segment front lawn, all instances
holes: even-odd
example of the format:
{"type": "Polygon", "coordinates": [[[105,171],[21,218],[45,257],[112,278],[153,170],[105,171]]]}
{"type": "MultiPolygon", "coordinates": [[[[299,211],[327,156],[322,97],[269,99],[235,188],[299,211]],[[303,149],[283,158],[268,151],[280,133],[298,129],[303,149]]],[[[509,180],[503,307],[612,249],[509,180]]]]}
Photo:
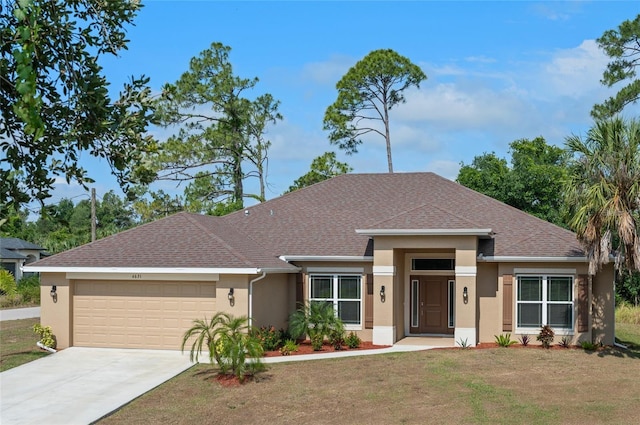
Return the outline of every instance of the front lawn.
{"type": "Polygon", "coordinates": [[[39,338],[32,329],[33,325],[40,322],[39,317],[19,320],[5,321],[0,321],[0,372],[4,371],[47,355],[50,354],[35,346],[39,338]]]}
{"type": "Polygon", "coordinates": [[[624,351],[609,349],[593,352],[576,349],[509,348],[440,350],[270,365],[268,371],[260,375],[257,381],[234,387],[225,387],[213,381],[214,373],[208,365],[198,365],[141,397],[99,422],[103,424],[136,423],[302,424],[365,423],[369,424],[478,423],[564,424],[597,423],[636,424],[640,392],[640,325],[622,325],[626,333],[620,338],[634,343],[633,349],[624,351]]]}

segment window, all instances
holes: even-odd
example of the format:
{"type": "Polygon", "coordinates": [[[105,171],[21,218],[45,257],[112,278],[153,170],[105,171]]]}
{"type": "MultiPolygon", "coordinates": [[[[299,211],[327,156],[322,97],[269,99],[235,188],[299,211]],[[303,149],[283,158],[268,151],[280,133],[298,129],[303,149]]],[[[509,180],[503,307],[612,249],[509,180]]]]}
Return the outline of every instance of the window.
{"type": "Polygon", "coordinates": [[[573,278],[568,276],[543,276],[518,276],[517,281],[517,328],[538,328],[545,325],[561,329],[573,329],[573,278]]]}
{"type": "Polygon", "coordinates": [[[455,259],[439,258],[413,258],[411,265],[413,271],[424,271],[447,270],[455,270],[455,259]]]}
{"type": "Polygon", "coordinates": [[[345,325],[361,325],[362,287],[360,275],[339,275],[310,275],[310,302],[331,302],[333,305],[338,317],[342,320],[345,325]]]}

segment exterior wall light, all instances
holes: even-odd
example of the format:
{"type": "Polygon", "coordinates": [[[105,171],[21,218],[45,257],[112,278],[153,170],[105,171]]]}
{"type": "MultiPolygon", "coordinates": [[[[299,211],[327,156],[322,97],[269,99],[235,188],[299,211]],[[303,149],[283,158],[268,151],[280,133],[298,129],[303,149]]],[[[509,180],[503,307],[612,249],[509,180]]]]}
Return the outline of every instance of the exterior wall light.
{"type": "Polygon", "coordinates": [[[230,288],[228,294],[228,299],[230,303],[230,305],[234,306],[234,288],[230,288]]]}
{"type": "Polygon", "coordinates": [[[57,286],[55,285],[53,285],[51,289],[50,294],[54,302],[57,302],[57,286]]]}
{"type": "Polygon", "coordinates": [[[463,290],[463,300],[466,305],[468,302],[468,290],[466,286],[465,286],[463,290]]]}
{"type": "Polygon", "coordinates": [[[386,286],[382,285],[380,291],[380,297],[382,302],[384,302],[385,298],[385,287],[386,286]]]}

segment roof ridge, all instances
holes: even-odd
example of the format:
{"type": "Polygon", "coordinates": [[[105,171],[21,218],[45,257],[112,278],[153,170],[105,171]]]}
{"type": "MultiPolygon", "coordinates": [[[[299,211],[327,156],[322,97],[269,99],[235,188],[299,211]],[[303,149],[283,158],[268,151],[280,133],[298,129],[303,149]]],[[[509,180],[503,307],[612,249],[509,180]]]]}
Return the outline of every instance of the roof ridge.
{"type": "MultiPolygon", "coordinates": [[[[221,217],[201,214],[187,213],[189,214],[186,218],[192,223],[203,230],[208,236],[220,242],[237,258],[243,262],[247,265],[251,267],[257,267],[250,260],[231,245],[225,240],[213,232],[207,227],[195,220],[193,216],[198,217],[205,218],[209,220],[215,221],[221,217]]],[[[244,233],[241,233],[234,229],[234,231],[240,234],[245,237],[244,233]]]]}

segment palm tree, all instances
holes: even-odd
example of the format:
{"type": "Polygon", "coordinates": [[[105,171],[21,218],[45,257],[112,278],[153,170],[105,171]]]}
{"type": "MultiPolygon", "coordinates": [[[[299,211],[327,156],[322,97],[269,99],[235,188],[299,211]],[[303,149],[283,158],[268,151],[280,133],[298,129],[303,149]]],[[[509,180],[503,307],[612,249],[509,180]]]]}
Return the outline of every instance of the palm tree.
{"type": "Polygon", "coordinates": [[[325,336],[330,336],[335,333],[344,333],[344,327],[342,322],[335,313],[332,302],[314,301],[306,304],[301,304],[299,308],[291,314],[289,321],[289,332],[293,338],[297,338],[308,335],[314,350],[316,351],[320,350],[325,336]]]}
{"type": "Polygon", "coordinates": [[[196,337],[194,338],[190,352],[190,362],[198,362],[200,353],[201,353],[204,345],[209,351],[210,362],[213,363],[214,357],[214,345],[216,328],[222,323],[223,319],[229,320],[229,315],[218,311],[208,322],[207,319],[195,319],[193,322],[193,326],[184,333],[181,348],[182,352],[184,352],[185,346],[192,337],[196,337]]]}
{"type": "Polygon", "coordinates": [[[195,319],[191,328],[187,330],[183,336],[182,347],[183,351],[189,340],[194,337],[190,352],[190,361],[197,361],[204,345],[209,350],[209,358],[211,363],[215,361],[223,374],[230,372],[236,376],[242,382],[246,375],[255,373],[264,369],[262,361],[263,349],[258,339],[252,333],[246,316],[234,317],[226,313],[218,312],[209,320],[195,319]]]}
{"type": "Polygon", "coordinates": [[[588,132],[585,141],[575,135],[566,139],[567,149],[573,157],[567,182],[565,194],[571,217],[569,224],[576,232],[589,260],[589,274],[594,275],[601,265],[608,263],[613,244],[615,243],[615,263],[618,270],[640,270],[640,238],[639,234],[640,214],[640,123],[635,120],[626,121],[619,117],[598,122],[588,132]]]}

